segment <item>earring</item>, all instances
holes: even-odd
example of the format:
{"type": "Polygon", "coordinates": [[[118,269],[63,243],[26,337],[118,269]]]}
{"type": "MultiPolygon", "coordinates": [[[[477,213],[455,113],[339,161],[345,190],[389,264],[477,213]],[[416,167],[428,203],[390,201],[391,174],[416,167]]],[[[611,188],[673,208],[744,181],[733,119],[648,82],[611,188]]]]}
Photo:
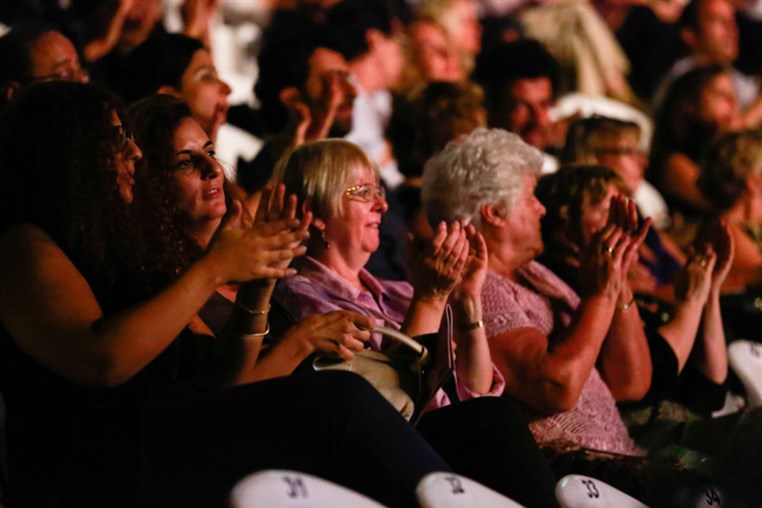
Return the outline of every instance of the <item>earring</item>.
{"type": "Polygon", "coordinates": [[[321,239],[323,243],[324,248],[329,249],[330,247],[330,245],[328,241],[326,240],[325,235],[325,230],[323,229],[320,230],[321,239]]]}

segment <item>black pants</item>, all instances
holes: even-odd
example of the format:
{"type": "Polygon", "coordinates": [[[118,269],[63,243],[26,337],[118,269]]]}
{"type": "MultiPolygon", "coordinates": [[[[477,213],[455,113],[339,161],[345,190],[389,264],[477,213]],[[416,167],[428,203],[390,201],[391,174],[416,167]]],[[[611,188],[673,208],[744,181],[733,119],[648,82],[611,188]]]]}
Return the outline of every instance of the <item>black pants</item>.
{"type": "Polygon", "coordinates": [[[494,397],[484,397],[460,402],[425,414],[416,428],[458,473],[471,478],[495,490],[528,507],[543,507],[556,506],[554,491],[556,479],[534,440],[524,419],[515,404],[506,399],[494,397]]]}
{"type": "Polygon", "coordinates": [[[141,490],[145,505],[153,507],[225,507],[232,487],[242,477],[258,470],[274,468],[291,469],[320,476],[363,493],[390,507],[416,506],[414,491],[419,480],[431,471],[451,471],[450,467],[390,405],[366,382],[354,374],[342,372],[322,372],[277,379],[185,398],[154,403],[146,410],[142,443],[141,490]]]}

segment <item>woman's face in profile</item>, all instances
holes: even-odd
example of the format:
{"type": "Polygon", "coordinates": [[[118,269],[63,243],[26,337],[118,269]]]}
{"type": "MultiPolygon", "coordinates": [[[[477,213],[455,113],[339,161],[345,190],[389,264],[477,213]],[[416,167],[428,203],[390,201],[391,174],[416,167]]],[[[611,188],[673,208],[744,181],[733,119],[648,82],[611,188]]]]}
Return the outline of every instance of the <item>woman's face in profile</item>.
{"type": "Polygon", "coordinates": [[[116,182],[118,191],[121,198],[127,203],[133,202],[133,188],[135,184],[135,163],[142,158],[142,152],[135,142],[131,133],[125,129],[119,116],[114,112],[112,115],[112,126],[116,133],[116,141],[117,145],[114,157],[114,162],[116,170],[116,182]]]}
{"type": "Polygon", "coordinates": [[[174,161],[172,174],[178,190],[177,205],[185,219],[191,224],[197,224],[204,221],[219,219],[223,217],[226,211],[223,169],[215,157],[214,145],[200,125],[193,119],[188,117],[181,120],[174,133],[174,161]]]}
{"type": "Polygon", "coordinates": [[[740,113],[733,83],[729,75],[725,73],[720,73],[711,79],[704,85],[699,94],[697,109],[698,120],[704,124],[712,126],[718,130],[723,131],[735,128],[740,121],[740,113]]]}
{"type": "Polygon", "coordinates": [[[179,94],[179,98],[188,104],[194,117],[211,139],[215,140],[219,127],[226,121],[228,106],[227,98],[232,90],[225,82],[221,80],[213,63],[210,53],[205,49],[199,49],[194,54],[188,66],[182,76],[179,94]]]}
{"type": "Polygon", "coordinates": [[[609,184],[603,199],[596,202],[592,202],[589,191],[585,193],[585,197],[581,207],[580,220],[580,233],[583,248],[589,244],[594,234],[600,231],[605,227],[608,220],[611,199],[619,194],[618,190],[614,185],[609,184]]]}

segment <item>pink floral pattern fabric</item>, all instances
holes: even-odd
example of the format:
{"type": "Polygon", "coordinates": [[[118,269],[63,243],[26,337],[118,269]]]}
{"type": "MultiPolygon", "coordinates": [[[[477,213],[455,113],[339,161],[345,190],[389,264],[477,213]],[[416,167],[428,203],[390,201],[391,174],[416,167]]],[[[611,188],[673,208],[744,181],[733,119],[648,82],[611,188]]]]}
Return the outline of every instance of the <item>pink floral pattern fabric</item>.
{"type": "MultiPolygon", "coordinates": [[[[484,320],[488,339],[519,328],[533,327],[552,339],[559,329],[568,326],[580,300],[572,289],[548,269],[536,261],[532,261],[518,271],[520,283],[490,272],[487,277],[482,293],[484,320]]],[[[630,437],[610,391],[595,367],[591,372],[575,407],[568,411],[548,416],[538,414],[530,411],[530,429],[539,444],[569,443],[592,449],[630,455],[643,455],[630,437]]]]}

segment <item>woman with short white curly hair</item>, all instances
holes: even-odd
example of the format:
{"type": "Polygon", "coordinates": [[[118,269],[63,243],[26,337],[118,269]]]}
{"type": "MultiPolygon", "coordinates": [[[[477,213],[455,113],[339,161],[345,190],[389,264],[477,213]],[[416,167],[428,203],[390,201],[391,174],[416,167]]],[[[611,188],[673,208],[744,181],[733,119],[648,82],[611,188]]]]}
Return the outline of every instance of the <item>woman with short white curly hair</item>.
{"type": "Polygon", "coordinates": [[[499,129],[478,128],[472,132],[465,143],[451,143],[446,149],[435,154],[425,166],[422,196],[427,216],[432,224],[438,223],[445,215],[455,220],[473,224],[478,227],[481,221],[479,211],[486,204],[502,203],[510,212],[520,193],[524,175],[538,176],[543,162],[541,151],[521,141],[518,136],[499,129]]]}
{"type": "Polygon", "coordinates": [[[430,220],[458,220],[475,225],[487,243],[489,272],[482,290],[484,320],[492,358],[506,379],[506,391],[535,413],[530,427],[539,443],[549,445],[568,444],[629,455],[642,454],[629,436],[616,407],[616,401],[642,399],[651,382],[651,366],[649,351],[626,274],[648,226],[633,232],[636,220],[634,204],[620,199],[612,200],[612,212],[606,229],[596,235],[582,262],[580,296],[549,270],[534,260],[543,250],[540,221],[546,210],[533,194],[542,162],[541,154],[513,134],[501,130],[480,128],[450,144],[429,160],[424,170],[423,205],[430,220]]]}

